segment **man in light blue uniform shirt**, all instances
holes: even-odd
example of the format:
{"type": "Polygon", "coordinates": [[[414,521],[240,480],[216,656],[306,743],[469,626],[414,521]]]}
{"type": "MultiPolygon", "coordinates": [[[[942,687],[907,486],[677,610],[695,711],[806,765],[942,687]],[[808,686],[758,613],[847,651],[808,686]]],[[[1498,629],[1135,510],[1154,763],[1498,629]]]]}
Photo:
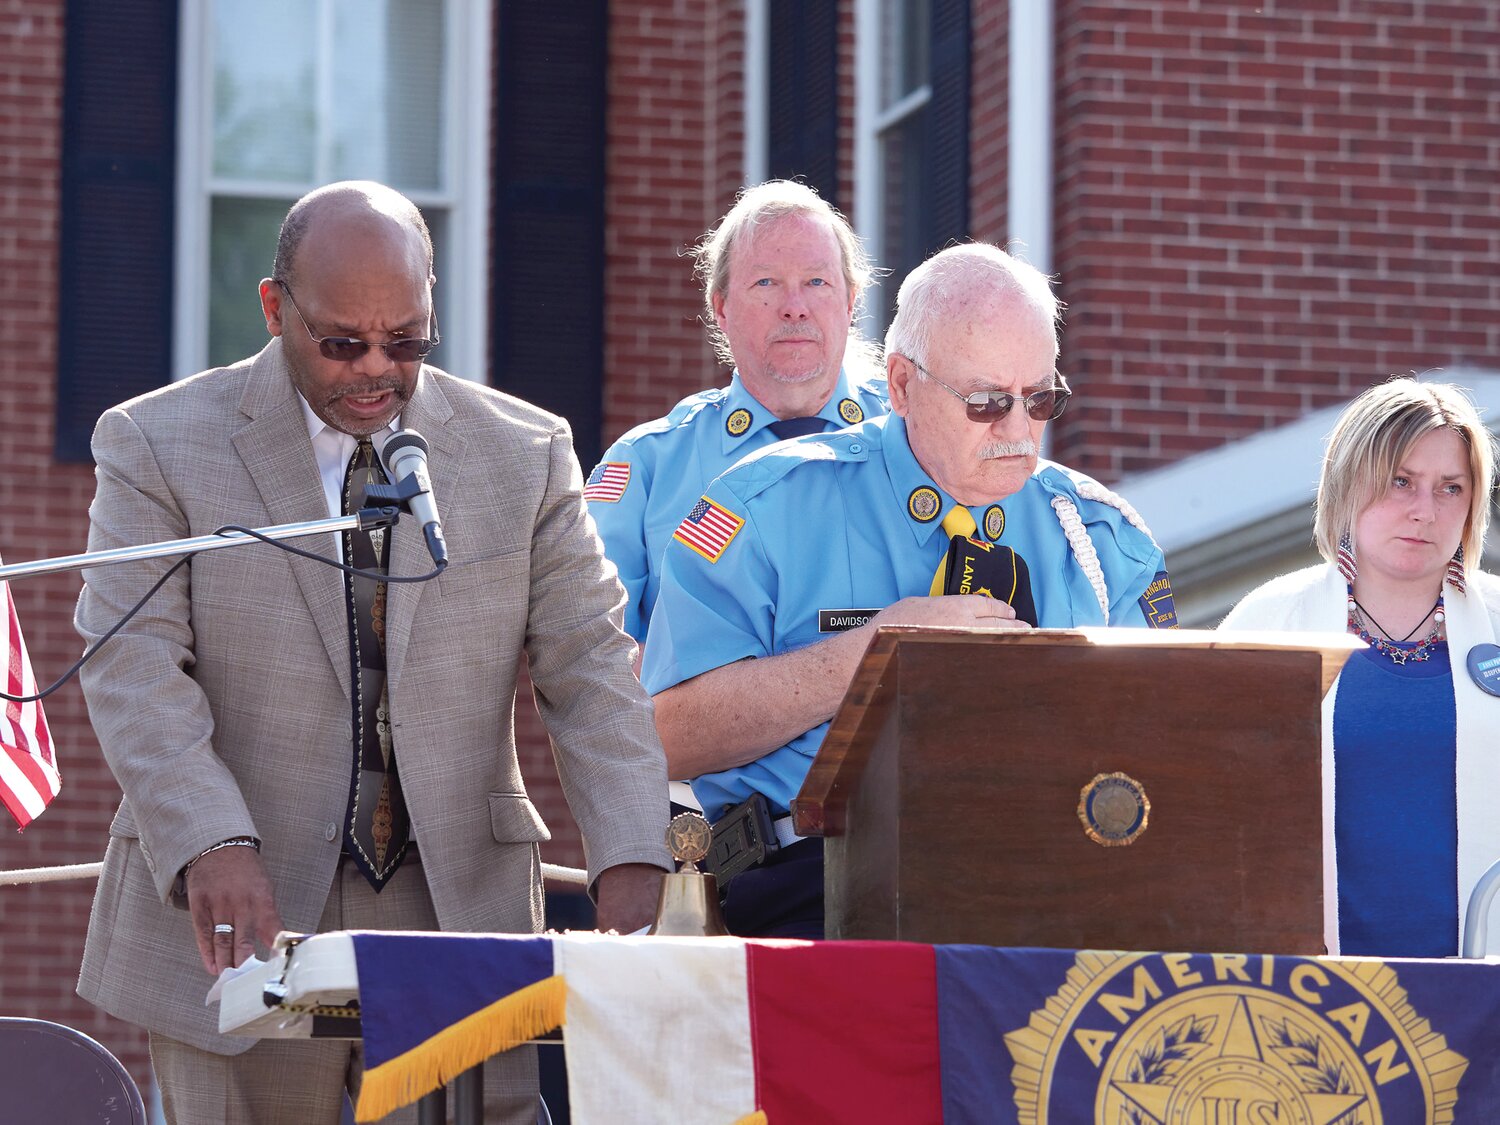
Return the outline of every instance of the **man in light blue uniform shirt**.
{"type": "Polygon", "coordinates": [[[665,417],[634,427],[610,447],[589,478],[584,492],[605,547],[628,593],[625,629],[642,642],[660,584],[660,559],[674,531],[712,479],[746,455],[787,437],[838,429],[885,413],[888,408],[884,377],[876,370],[868,344],[849,334],[860,296],[870,278],[871,266],[849,223],[809,187],[786,181],[773,181],[749,189],[696,250],[696,269],[704,284],[707,321],[719,358],[735,369],[729,386],[705,390],[680,401],[665,417]]]}
{"type": "Polygon", "coordinates": [[[1162,553],[1134,510],[1096,481],[1037,457],[1046,422],[1060,414],[1069,393],[1055,370],[1057,305],[1045,276],[992,246],[972,245],[945,250],[914,271],[902,287],[886,346],[893,415],[833,434],[802,439],[752,455],[719,478],[677,528],[664,557],[662,586],[646,644],[643,683],[653,693],[672,776],[688,776],[710,820],[757,793],[763,796],[784,846],[764,863],[733,877],[724,909],[732,931],[749,936],[820,936],[822,928],[822,841],[792,838],[787,813],[875,627],[881,624],[1029,628],[1007,601],[979,592],[933,597],[949,587],[937,576],[955,534],[970,557],[1004,558],[1015,589],[991,582],[1040,627],[1119,625],[1171,627],[1176,621],[1162,553]]]}

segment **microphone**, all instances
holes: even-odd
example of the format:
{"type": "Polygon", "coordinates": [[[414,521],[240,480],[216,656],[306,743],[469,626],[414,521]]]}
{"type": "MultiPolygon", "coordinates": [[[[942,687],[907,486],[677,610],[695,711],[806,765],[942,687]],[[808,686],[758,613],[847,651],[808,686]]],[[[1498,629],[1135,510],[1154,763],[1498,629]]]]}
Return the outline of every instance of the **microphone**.
{"type": "Polygon", "coordinates": [[[428,443],[415,430],[397,431],[386,443],[381,455],[389,476],[398,489],[400,499],[405,502],[409,511],[422,528],[427,547],[436,565],[445,566],[449,559],[439,516],[433,495],[427,466],[429,451],[428,443]]]}
{"type": "Polygon", "coordinates": [[[1017,618],[1037,626],[1037,615],[1027,562],[1011,548],[956,535],[951,539],[944,594],[983,594],[1008,603],[1015,609],[1017,618]]]}

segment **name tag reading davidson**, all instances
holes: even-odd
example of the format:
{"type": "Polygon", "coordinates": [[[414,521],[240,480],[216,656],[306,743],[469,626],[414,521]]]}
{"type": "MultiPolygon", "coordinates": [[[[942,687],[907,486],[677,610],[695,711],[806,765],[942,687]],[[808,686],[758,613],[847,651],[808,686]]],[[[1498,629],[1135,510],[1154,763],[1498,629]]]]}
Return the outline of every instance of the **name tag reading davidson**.
{"type": "Polygon", "coordinates": [[[829,633],[847,631],[867,624],[873,616],[879,613],[881,609],[858,608],[818,610],[818,632],[829,633]]]}

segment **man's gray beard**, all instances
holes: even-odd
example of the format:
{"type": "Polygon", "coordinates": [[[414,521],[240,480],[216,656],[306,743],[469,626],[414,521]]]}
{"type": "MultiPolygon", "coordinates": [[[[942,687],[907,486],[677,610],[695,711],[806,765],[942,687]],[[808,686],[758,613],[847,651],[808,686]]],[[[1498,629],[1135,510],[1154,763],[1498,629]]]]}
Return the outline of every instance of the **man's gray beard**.
{"type": "Polygon", "coordinates": [[[787,385],[802,385],[817,381],[825,376],[827,369],[827,364],[820,364],[806,373],[788,374],[768,367],[767,372],[774,381],[787,385]]]}
{"type": "Polygon", "coordinates": [[[1035,458],[1039,456],[1039,451],[1037,445],[1029,439],[1021,442],[1013,442],[1007,441],[993,442],[981,447],[978,453],[979,460],[986,460],[1010,457],[1020,457],[1035,458]]]}

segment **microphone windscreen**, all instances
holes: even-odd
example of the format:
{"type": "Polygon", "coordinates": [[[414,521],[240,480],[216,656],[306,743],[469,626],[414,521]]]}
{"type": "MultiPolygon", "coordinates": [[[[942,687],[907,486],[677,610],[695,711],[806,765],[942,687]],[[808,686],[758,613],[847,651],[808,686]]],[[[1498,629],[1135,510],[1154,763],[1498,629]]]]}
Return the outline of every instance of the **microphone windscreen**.
{"type": "Polygon", "coordinates": [[[945,594],[983,594],[1006,602],[1014,608],[1018,619],[1037,626],[1037,615],[1028,567],[1023,557],[1007,546],[982,542],[962,536],[953,536],[949,551],[945,594]]]}
{"type": "Polygon", "coordinates": [[[381,457],[388,476],[395,476],[394,464],[401,451],[411,448],[419,451],[425,461],[430,451],[427,441],[415,430],[401,430],[394,433],[386,442],[381,452],[381,457]]]}

